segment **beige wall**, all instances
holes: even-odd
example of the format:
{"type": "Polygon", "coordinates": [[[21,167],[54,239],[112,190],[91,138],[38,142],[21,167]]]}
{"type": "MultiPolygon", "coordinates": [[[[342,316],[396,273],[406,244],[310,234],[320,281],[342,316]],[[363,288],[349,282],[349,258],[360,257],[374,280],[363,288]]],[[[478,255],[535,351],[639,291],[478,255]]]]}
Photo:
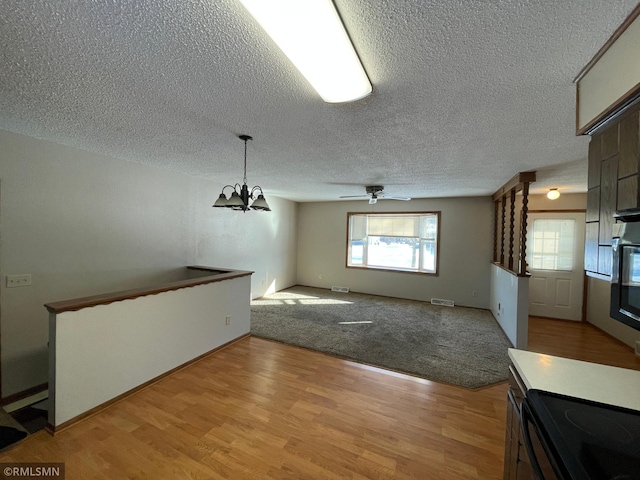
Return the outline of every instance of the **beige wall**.
{"type": "Polygon", "coordinates": [[[297,232],[298,204],[293,202],[265,194],[272,212],[250,211],[245,213],[221,208],[211,208],[223,185],[212,186],[210,182],[199,181],[198,196],[200,203],[196,209],[196,226],[195,253],[196,263],[200,265],[225,266],[254,272],[251,279],[251,295],[253,299],[296,284],[297,232]]]}
{"type": "Polygon", "coordinates": [[[587,321],[591,323],[634,349],[636,341],[640,342],[640,331],[634,329],[621,322],[611,318],[609,314],[611,290],[610,292],[610,282],[595,278],[587,277],[588,292],[587,311],[587,321]]]}
{"type": "Polygon", "coordinates": [[[562,194],[557,200],[550,200],[544,195],[530,195],[529,197],[528,210],[586,210],[587,194],[585,193],[572,193],[570,194],[562,194]]]}
{"type": "Polygon", "coordinates": [[[305,203],[299,205],[298,229],[298,284],[326,288],[333,286],[348,286],[352,291],[428,301],[432,298],[452,299],[458,305],[489,308],[490,272],[493,244],[493,203],[490,197],[460,197],[462,198],[417,199],[407,202],[383,200],[372,206],[365,201],[305,203]],[[347,212],[382,212],[387,211],[441,211],[439,276],[346,268],[347,212]],[[478,297],[473,296],[474,291],[478,292],[478,297]]]}
{"type": "Polygon", "coordinates": [[[260,296],[270,288],[284,288],[295,283],[297,203],[268,197],[273,212],[239,212],[210,208],[224,184],[160,169],[128,162],[11,133],[0,131],[0,216],[0,272],[2,393],[5,397],[47,381],[48,316],[43,303],[157,284],[183,277],[183,265],[204,264],[255,271],[251,287],[253,296],[260,296]],[[31,274],[33,286],[6,289],[6,275],[31,274]]]}

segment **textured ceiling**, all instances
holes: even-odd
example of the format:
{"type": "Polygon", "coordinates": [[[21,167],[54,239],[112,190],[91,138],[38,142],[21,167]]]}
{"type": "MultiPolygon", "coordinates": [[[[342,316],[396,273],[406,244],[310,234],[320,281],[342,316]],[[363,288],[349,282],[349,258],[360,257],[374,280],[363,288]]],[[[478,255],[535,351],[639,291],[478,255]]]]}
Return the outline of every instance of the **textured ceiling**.
{"type": "Polygon", "coordinates": [[[0,128],[128,160],[206,177],[222,184],[242,181],[243,144],[235,135],[245,133],[255,137],[248,147],[248,184],[264,186],[265,193],[299,201],[335,200],[341,195],[363,194],[365,184],[383,184],[388,193],[418,197],[490,195],[519,171],[539,170],[539,181],[531,186],[534,194],[552,186],[566,192],[586,190],[586,157],[588,138],[574,136],[575,87],[571,82],[637,4],[636,0],[453,0],[335,0],[336,4],[374,87],[373,95],[357,102],[337,105],[324,103],[235,0],[86,0],[3,0],[0,4],[0,128]]]}

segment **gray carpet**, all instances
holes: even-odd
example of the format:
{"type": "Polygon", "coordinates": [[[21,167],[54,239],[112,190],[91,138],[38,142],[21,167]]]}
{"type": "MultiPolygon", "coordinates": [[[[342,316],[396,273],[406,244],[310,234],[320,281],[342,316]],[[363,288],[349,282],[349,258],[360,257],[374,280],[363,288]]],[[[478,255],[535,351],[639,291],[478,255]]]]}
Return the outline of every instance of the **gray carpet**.
{"type": "Polygon", "coordinates": [[[252,335],[331,354],[356,361],[418,376],[431,380],[471,388],[477,388],[507,380],[509,361],[507,350],[510,345],[506,337],[489,311],[473,308],[436,306],[429,303],[354,293],[338,293],[323,289],[297,286],[252,301],[251,310],[251,331],[252,335]]]}

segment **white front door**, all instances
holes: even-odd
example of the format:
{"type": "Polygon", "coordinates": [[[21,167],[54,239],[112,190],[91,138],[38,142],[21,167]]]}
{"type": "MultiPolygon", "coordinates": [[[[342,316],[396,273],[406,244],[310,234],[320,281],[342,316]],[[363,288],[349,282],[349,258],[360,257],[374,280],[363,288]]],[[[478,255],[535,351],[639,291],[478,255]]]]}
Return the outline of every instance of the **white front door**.
{"type": "Polygon", "coordinates": [[[531,274],[529,286],[529,315],[579,321],[582,317],[584,270],[583,264],[584,260],[585,214],[581,213],[548,212],[546,213],[530,213],[528,218],[527,253],[528,270],[531,274]]]}

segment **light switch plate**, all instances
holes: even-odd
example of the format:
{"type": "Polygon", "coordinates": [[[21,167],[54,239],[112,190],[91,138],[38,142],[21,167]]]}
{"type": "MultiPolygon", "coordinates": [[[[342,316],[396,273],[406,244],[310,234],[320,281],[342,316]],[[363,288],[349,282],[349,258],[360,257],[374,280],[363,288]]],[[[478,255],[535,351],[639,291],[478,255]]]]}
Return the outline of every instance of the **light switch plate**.
{"type": "Polygon", "coordinates": [[[31,274],[22,274],[20,275],[7,275],[6,280],[6,284],[7,288],[21,287],[26,286],[32,285],[31,274]]]}

